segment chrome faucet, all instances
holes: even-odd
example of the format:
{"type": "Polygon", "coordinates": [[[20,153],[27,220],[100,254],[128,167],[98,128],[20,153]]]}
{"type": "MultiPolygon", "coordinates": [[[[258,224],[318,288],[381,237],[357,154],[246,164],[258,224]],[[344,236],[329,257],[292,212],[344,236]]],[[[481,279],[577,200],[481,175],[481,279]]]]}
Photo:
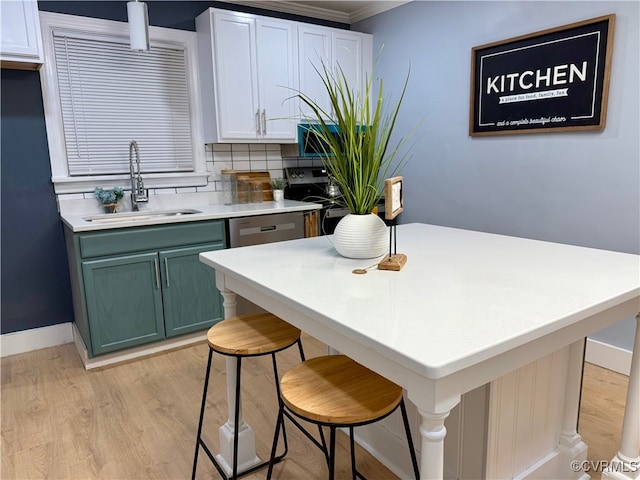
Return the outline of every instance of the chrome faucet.
{"type": "Polygon", "coordinates": [[[148,198],[140,172],[140,162],[138,146],[136,140],[131,140],[129,146],[129,160],[130,168],[131,190],[131,195],[132,211],[138,211],[139,209],[138,204],[148,202],[148,198]],[[135,150],[135,168],[134,170],[133,156],[132,154],[135,150]]]}

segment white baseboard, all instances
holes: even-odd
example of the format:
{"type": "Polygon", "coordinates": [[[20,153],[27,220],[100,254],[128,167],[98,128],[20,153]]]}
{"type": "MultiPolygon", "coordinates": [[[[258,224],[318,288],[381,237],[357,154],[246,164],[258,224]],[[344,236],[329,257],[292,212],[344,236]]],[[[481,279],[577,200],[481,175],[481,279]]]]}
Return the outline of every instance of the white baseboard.
{"type": "Polygon", "coordinates": [[[587,461],[587,445],[581,441],[577,446],[571,449],[560,447],[546,455],[524,471],[515,476],[513,480],[538,479],[561,478],[568,480],[589,480],[591,477],[583,471],[574,471],[569,467],[577,463],[582,464],[587,461]]]}
{"type": "Polygon", "coordinates": [[[80,357],[86,369],[96,368],[132,360],[164,351],[183,347],[189,345],[206,341],[206,331],[197,332],[166,340],[128,349],[122,351],[90,358],[74,323],[69,322],[60,324],[0,335],[0,357],[12,355],[70,343],[75,343],[80,357]]]}
{"type": "Polygon", "coordinates": [[[206,342],[207,337],[207,330],[201,331],[140,346],[97,356],[98,357],[89,358],[87,349],[74,323],[72,330],[73,330],[73,340],[86,370],[108,366],[133,360],[158,353],[180,348],[198,343],[206,342]]]}
{"type": "Polygon", "coordinates": [[[72,323],[70,322],[49,326],[31,329],[0,335],[0,357],[12,355],[69,343],[73,342],[72,323]]]}
{"type": "Polygon", "coordinates": [[[629,376],[630,372],[632,353],[631,351],[588,338],[587,341],[585,359],[588,362],[613,371],[629,376]]]}

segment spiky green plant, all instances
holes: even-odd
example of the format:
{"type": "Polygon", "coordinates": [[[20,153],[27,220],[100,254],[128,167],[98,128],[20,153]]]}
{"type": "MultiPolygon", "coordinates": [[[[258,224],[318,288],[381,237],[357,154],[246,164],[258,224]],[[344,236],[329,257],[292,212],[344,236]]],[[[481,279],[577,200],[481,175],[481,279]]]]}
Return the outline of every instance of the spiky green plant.
{"type": "Polygon", "coordinates": [[[315,68],[326,89],[331,105],[331,111],[327,111],[305,93],[299,91],[297,97],[313,111],[312,118],[305,119],[314,125],[314,133],[320,140],[325,166],[333,181],[340,187],[341,196],[336,200],[355,214],[370,214],[381,197],[385,178],[397,175],[408,159],[406,152],[396,163],[396,156],[413,132],[411,132],[399,142],[395,148],[390,147],[390,140],[407,87],[409,78],[408,72],[399,100],[386,112],[383,103],[383,83],[380,78],[377,98],[372,106],[370,99],[372,95],[372,78],[367,76],[364,91],[358,92],[350,89],[344,72],[339,67],[334,74],[323,62],[321,69],[315,68]],[[338,134],[332,128],[332,124],[337,126],[338,134]]]}

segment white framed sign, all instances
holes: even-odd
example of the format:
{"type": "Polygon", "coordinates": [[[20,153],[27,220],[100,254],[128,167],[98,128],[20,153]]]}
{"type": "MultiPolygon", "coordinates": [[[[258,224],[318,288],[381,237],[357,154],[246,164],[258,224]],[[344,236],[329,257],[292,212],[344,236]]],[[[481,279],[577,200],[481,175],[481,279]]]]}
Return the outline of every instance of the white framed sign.
{"type": "Polygon", "coordinates": [[[403,211],[403,190],[402,186],[403,176],[397,176],[385,180],[385,219],[392,220],[403,211]]]}
{"type": "Polygon", "coordinates": [[[614,34],[615,14],[594,18],[472,48],[470,117],[469,132],[471,136],[553,132],[571,130],[602,130],[605,126],[614,34]]]}

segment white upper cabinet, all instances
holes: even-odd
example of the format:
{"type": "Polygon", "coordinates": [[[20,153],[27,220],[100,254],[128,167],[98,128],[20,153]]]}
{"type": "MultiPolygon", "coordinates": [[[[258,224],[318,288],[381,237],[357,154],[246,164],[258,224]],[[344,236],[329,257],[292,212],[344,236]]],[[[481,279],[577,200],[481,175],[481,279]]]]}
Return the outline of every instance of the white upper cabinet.
{"type": "Polygon", "coordinates": [[[372,40],[371,35],[355,32],[339,30],[332,32],[332,48],[333,62],[335,67],[340,67],[346,78],[349,85],[360,90],[365,87],[365,75],[370,73],[372,60],[372,40]]]}
{"type": "Polygon", "coordinates": [[[280,20],[264,18],[256,20],[257,34],[257,64],[259,95],[262,123],[262,130],[263,138],[275,140],[282,139],[296,141],[297,120],[294,118],[297,112],[297,101],[294,97],[298,88],[297,77],[297,52],[296,31],[295,24],[288,22],[284,23],[280,20]]]}
{"type": "Polygon", "coordinates": [[[0,60],[2,68],[37,70],[43,62],[43,53],[37,0],[0,0],[1,29],[0,60]]]}
{"type": "Polygon", "coordinates": [[[209,9],[196,18],[196,26],[198,41],[199,69],[201,78],[201,95],[203,103],[203,124],[206,143],[220,143],[237,141],[267,143],[288,143],[296,141],[296,100],[286,100],[293,96],[297,87],[297,57],[296,24],[292,22],[247,14],[214,9],[209,9]]]}
{"type": "MultiPolygon", "coordinates": [[[[321,107],[328,115],[331,111],[330,101],[326,89],[318,72],[323,72],[323,66],[330,67],[332,63],[332,31],[326,28],[308,25],[300,25],[298,28],[299,62],[300,91],[321,107]]],[[[301,102],[300,109],[303,117],[313,117],[314,115],[310,108],[301,102]]]]}
{"type": "MultiPolygon", "coordinates": [[[[372,66],[372,36],[368,34],[311,25],[299,24],[298,31],[299,55],[300,91],[311,98],[323,108],[327,114],[331,114],[331,107],[325,87],[316,70],[322,71],[324,64],[334,75],[341,69],[344,74],[348,84],[356,93],[364,90],[366,77],[371,74],[372,66]]],[[[302,116],[313,116],[312,112],[305,105],[301,105],[302,116]]]]}

